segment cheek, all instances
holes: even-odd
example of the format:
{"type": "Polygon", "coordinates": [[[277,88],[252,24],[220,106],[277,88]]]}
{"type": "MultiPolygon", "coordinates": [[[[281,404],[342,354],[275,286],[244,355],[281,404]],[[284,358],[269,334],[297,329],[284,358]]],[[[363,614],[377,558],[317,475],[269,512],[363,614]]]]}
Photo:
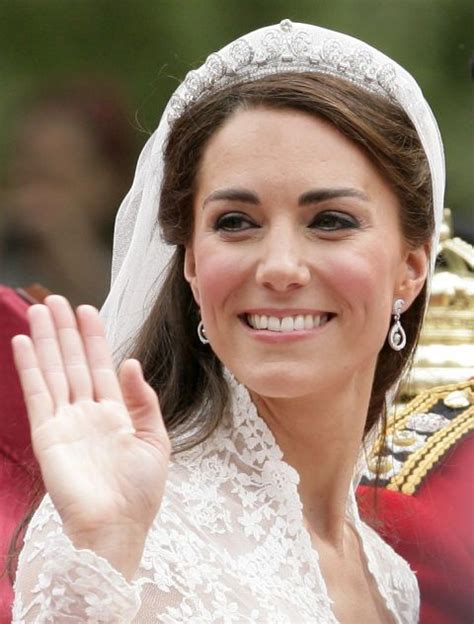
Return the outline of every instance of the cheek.
{"type": "Polygon", "coordinates": [[[375,268],[371,258],[359,255],[348,257],[346,260],[343,255],[333,263],[332,272],[335,282],[341,292],[345,292],[350,300],[365,299],[364,295],[370,295],[373,291],[376,285],[377,280],[375,268]]]}
{"type": "Polygon", "coordinates": [[[395,268],[392,254],[378,246],[366,246],[362,249],[341,249],[329,258],[325,267],[326,279],[338,293],[343,307],[354,314],[363,314],[366,319],[370,318],[372,323],[380,314],[381,319],[389,318],[393,295],[393,286],[395,279],[395,268]]]}
{"type": "Polygon", "coordinates": [[[220,250],[213,245],[201,244],[195,253],[196,263],[196,279],[200,297],[201,309],[204,321],[214,320],[218,309],[224,306],[235,306],[241,292],[239,288],[246,280],[248,272],[245,267],[245,257],[234,252],[228,245],[225,250],[220,250]]]}

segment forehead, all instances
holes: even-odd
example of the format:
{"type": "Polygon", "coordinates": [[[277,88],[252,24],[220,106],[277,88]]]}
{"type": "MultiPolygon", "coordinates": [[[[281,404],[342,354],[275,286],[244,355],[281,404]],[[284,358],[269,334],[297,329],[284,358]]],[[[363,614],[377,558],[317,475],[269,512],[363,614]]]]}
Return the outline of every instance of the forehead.
{"type": "Polygon", "coordinates": [[[282,109],[256,108],[234,112],[211,138],[203,153],[198,176],[198,189],[230,184],[263,185],[270,182],[274,185],[316,186],[321,184],[358,186],[367,190],[374,186],[387,186],[379,171],[363,150],[328,121],[301,111],[282,109]]]}

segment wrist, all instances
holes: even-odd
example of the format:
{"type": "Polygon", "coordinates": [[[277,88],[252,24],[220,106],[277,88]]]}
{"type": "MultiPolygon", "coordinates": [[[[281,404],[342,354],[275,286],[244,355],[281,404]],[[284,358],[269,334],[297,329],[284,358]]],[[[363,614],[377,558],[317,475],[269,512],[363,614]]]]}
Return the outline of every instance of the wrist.
{"type": "Polygon", "coordinates": [[[93,551],[97,555],[107,560],[111,566],[121,573],[128,582],[133,578],[139,566],[143,553],[147,532],[141,527],[122,525],[115,527],[107,526],[86,531],[64,528],[65,533],[77,549],[81,550],[85,549],[93,551]]]}

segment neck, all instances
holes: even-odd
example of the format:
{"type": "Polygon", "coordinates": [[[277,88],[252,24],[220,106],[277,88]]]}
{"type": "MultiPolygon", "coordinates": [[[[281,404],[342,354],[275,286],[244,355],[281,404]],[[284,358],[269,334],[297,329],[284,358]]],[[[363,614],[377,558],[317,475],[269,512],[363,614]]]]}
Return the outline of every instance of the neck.
{"type": "Polygon", "coordinates": [[[319,538],[335,546],[341,545],[343,540],[346,504],[356,462],[359,454],[369,402],[373,378],[373,374],[346,380],[339,388],[305,397],[293,398],[271,398],[259,396],[252,396],[261,417],[266,421],[283,453],[285,461],[296,469],[300,477],[299,492],[303,507],[304,517],[309,529],[315,532],[319,538]]]}

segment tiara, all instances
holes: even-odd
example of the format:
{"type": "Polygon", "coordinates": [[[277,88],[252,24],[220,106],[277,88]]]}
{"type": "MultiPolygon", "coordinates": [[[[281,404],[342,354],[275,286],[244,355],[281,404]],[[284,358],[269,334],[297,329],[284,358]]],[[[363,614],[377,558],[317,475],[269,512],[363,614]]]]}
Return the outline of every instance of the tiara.
{"type": "Polygon", "coordinates": [[[211,54],[200,68],[189,72],[169,102],[167,118],[170,123],[177,119],[189,105],[197,101],[208,91],[222,88],[268,75],[287,71],[296,72],[310,71],[338,76],[348,80],[365,89],[391,99],[396,99],[397,85],[397,72],[395,66],[387,61],[386,57],[367,45],[347,35],[340,34],[338,38],[327,36],[327,32],[317,27],[300,24],[296,25],[286,18],[278,26],[262,29],[249,36],[240,38],[217,53],[211,54]]]}

